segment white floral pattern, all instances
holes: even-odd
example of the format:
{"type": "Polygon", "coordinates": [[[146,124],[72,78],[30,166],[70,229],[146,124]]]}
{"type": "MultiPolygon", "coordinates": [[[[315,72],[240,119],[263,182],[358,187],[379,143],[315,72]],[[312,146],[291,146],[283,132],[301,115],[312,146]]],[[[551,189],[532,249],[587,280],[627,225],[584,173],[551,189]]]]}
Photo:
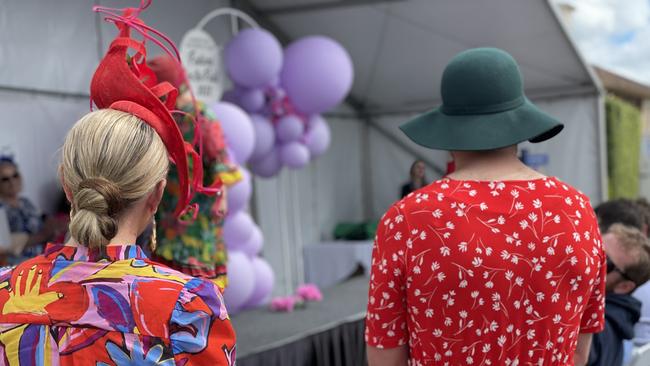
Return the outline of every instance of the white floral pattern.
{"type": "Polygon", "coordinates": [[[366,343],[377,348],[391,348],[408,344],[410,365],[508,365],[572,365],[578,334],[599,332],[604,324],[604,295],[605,259],[596,218],[588,199],[580,192],[554,177],[527,181],[480,182],[443,179],[411,194],[393,205],[380,222],[374,247],[366,326],[366,343]]]}

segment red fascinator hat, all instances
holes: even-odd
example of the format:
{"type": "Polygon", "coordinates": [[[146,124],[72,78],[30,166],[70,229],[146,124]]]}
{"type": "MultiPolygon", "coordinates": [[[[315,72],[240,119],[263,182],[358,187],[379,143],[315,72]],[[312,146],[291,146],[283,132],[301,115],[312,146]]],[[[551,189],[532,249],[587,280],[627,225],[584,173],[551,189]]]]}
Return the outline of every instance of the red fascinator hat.
{"type": "Polygon", "coordinates": [[[118,36],[112,41],[106,54],[100,63],[93,76],[90,89],[91,101],[100,109],[107,108],[119,110],[136,116],[151,126],[161,138],[167,149],[171,162],[175,164],[178,172],[180,188],[180,196],[174,213],[178,217],[189,211],[196,213],[196,207],[189,204],[194,193],[214,194],[219,192],[220,182],[211,187],[203,187],[203,174],[200,154],[193,148],[197,144],[201,152],[200,121],[195,121],[195,143],[191,144],[185,141],[172,113],[183,113],[174,109],[178,91],[173,85],[166,81],[158,83],[154,72],[147,66],[145,40],[148,39],[158,45],[178,63],[178,68],[182,70],[177,49],[166,36],[145,24],[138,17],[139,13],[150,5],[151,1],[142,0],[140,8],[114,9],[96,6],[93,10],[107,15],[105,20],[114,23],[119,31],[118,36]],[[131,30],[135,30],[143,36],[143,40],[139,41],[131,37],[131,30]],[[173,52],[160,41],[150,34],[158,36],[171,46],[173,52]],[[189,165],[189,158],[194,161],[189,165]]]}

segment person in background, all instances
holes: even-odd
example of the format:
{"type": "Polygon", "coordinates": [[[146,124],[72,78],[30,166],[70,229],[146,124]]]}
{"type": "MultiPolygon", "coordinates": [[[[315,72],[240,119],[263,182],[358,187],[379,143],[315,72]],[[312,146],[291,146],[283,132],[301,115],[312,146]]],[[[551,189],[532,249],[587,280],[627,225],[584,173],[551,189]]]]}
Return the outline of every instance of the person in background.
{"type": "Polygon", "coordinates": [[[605,328],[603,332],[594,335],[588,363],[589,366],[622,366],[624,356],[624,341],[633,339],[635,325],[640,318],[641,302],[631,295],[634,290],[650,279],[650,243],[647,237],[638,229],[624,226],[620,224],[613,224],[603,236],[603,243],[607,258],[606,297],[605,314],[605,328]]]}
{"type": "Polygon", "coordinates": [[[603,202],[595,208],[596,216],[597,214],[600,229],[603,233],[608,231],[610,226],[617,223],[636,228],[643,232],[644,232],[644,217],[640,207],[634,201],[627,199],[616,199],[603,202]]]}
{"type": "Polygon", "coordinates": [[[410,180],[402,186],[401,191],[401,198],[405,197],[412,192],[417,190],[427,185],[425,170],[426,169],[424,161],[419,160],[415,160],[412,164],[409,172],[410,176],[410,180]]]}
{"type": "Polygon", "coordinates": [[[527,365],[584,366],[587,361],[592,334],[603,330],[606,262],[596,218],[587,196],[555,177],[547,177],[529,168],[517,158],[517,145],[523,141],[541,142],[552,138],[562,130],[563,124],[538,109],[526,99],[518,66],[509,53],[493,48],[479,48],[466,51],[454,57],[443,73],[441,89],[443,105],[404,124],[399,128],[413,141],[427,148],[451,151],[456,165],[454,172],[393,204],[380,222],[373,251],[365,338],[370,366],[443,365],[527,365]]]}
{"type": "Polygon", "coordinates": [[[644,226],[642,230],[646,235],[646,236],[650,236],[650,202],[645,198],[638,198],[635,202],[642,213],[643,223],[644,226]]]}
{"type": "MultiPolygon", "coordinates": [[[[632,295],[642,303],[641,310],[641,317],[635,327],[635,337],[632,342],[639,347],[650,342],[650,283],[646,283],[638,288],[632,295]]],[[[639,198],[636,202],[639,206],[643,214],[646,228],[650,227],[650,205],[645,198],[639,198]]]]}
{"type": "Polygon", "coordinates": [[[231,161],[226,148],[226,142],[219,122],[205,104],[200,102],[193,103],[189,88],[183,77],[184,70],[170,57],[165,55],[153,58],[149,63],[159,82],[167,81],[181,91],[175,107],[189,114],[176,116],[176,121],[186,141],[193,141],[195,133],[190,115],[196,118],[203,117],[203,157],[204,185],[212,185],[216,182],[221,182],[221,196],[196,195],[193,202],[199,205],[193,222],[181,222],[174,214],[174,207],[180,194],[178,172],[172,167],[167,178],[168,184],[163,196],[156,218],[157,246],[152,254],[153,259],[170,267],[192,276],[209,279],[223,289],[227,286],[227,252],[223,236],[224,221],[227,209],[227,194],[229,187],[242,179],[242,174],[238,167],[231,161]]]}
{"type": "Polygon", "coordinates": [[[43,216],[30,200],[20,195],[23,188],[23,182],[18,166],[12,157],[0,157],[0,206],[5,209],[12,237],[14,253],[6,253],[9,264],[15,264],[20,261],[42,253],[43,245],[54,237],[57,232],[58,221],[52,218],[43,221],[43,216]]]}

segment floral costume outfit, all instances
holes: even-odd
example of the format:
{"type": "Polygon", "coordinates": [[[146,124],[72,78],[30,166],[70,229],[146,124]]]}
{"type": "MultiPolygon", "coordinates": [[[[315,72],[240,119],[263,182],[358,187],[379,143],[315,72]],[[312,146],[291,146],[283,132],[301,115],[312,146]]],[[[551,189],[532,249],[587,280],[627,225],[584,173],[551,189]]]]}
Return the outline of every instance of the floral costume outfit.
{"type": "Polygon", "coordinates": [[[212,282],[191,277],[148,260],[140,248],[134,245],[108,246],[103,254],[87,248],[49,244],[42,255],[25,262],[14,269],[6,268],[0,272],[0,365],[73,365],[77,366],[182,365],[235,365],[235,336],[219,290],[212,282]]]}
{"type": "MultiPolygon", "coordinates": [[[[175,167],[171,167],[167,179],[168,183],[159,208],[157,220],[158,241],[155,259],[171,267],[190,275],[214,280],[222,290],[227,284],[227,275],[226,271],[227,255],[222,233],[225,213],[219,212],[222,196],[195,195],[191,203],[199,205],[195,219],[187,221],[177,220],[172,213],[177,204],[179,192],[178,175],[175,167]]],[[[204,185],[210,185],[216,180],[221,180],[225,189],[242,178],[238,168],[229,162],[222,134],[218,124],[203,103],[199,103],[200,113],[209,119],[203,123],[211,125],[216,132],[205,136],[211,138],[210,149],[206,148],[212,154],[203,154],[204,185]]],[[[186,116],[177,120],[186,141],[193,141],[194,137],[191,120],[186,116]]],[[[181,107],[185,112],[192,113],[194,109],[190,103],[181,107]]]]}
{"type": "Polygon", "coordinates": [[[409,346],[410,365],[513,365],[572,366],[579,333],[598,333],[604,326],[604,281],[606,273],[605,258],[594,212],[584,195],[555,177],[526,181],[481,182],[443,179],[413,193],[392,206],[380,222],[374,247],[367,317],[366,341],[371,346],[382,348],[409,346]]]}

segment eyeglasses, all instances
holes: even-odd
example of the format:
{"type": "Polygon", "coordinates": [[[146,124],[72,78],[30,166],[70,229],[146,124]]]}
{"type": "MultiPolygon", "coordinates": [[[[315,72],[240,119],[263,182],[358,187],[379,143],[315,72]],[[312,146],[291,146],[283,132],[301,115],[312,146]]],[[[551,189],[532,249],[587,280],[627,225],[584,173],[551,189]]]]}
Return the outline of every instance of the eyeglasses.
{"type": "Polygon", "coordinates": [[[16,180],[20,178],[20,176],[19,172],[15,172],[13,175],[7,176],[0,178],[0,183],[6,183],[11,181],[12,180],[16,180]]]}
{"type": "Polygon", "coordinates": [[[608,255],[606,258],[607,274],[608,274],[615,271],[619,273],[624,279],[634,282],[636,285],[636,281],[628,276],[625,272],[615,265],[614,263],[608,255]]]}

